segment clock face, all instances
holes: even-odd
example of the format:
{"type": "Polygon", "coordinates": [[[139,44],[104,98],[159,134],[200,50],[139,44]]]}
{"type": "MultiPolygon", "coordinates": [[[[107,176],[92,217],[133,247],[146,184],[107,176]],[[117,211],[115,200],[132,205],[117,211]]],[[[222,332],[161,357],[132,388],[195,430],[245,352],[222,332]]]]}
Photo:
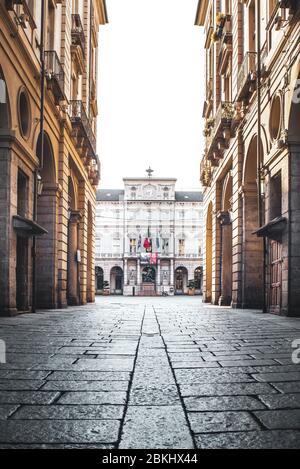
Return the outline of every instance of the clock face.
{"type": "Polygon", "coordinates": [[[147,198],[152,198],[155,194],[155,187],[151,185],[146,185],[144,189],[144,193],[147,198]]]}

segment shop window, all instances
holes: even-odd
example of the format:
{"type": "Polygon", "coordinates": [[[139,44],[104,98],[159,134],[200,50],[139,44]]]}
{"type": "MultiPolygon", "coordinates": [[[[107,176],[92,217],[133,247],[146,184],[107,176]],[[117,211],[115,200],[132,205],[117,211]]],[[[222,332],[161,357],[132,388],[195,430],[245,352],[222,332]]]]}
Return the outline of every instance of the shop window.
{"type": "Polygon", "coordinates": [[[24,173],[20,170],[18,171],[17,190],[17,213],[19,216],[26,217],[27,213],[27,193],[28,179],[24,173]]]}
{"type": "Polygon", "coordinates": [[[281,172],[278,173],[270,179],[270,217],[271,220],[281,216],[282,214],[282,183],[281,172]]]}

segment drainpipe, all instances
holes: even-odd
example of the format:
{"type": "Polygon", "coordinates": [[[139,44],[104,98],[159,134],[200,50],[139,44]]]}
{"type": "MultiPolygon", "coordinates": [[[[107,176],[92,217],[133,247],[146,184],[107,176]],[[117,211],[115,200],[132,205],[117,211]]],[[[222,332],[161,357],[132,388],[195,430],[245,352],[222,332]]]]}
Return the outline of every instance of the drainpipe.
{"type": "MultiPolygon", "coordinates": [[[[260,26],[261,13],[260,0],[257,0],[256,4],[257,6],[256,10],[257,12],[256,18],[257,48],[257,174],[258,196],[259,227],[263,226],[263,206],[262,202],[261,179],[261,175],[263,164],[262,160],[261,143],[261,31],[260,26]]],[[[263,241],[263,312],[266,313],[266,239],[264,236],[263,241]]]]}
{"type": "MultiPolygon", "coordinates": [[[[45,85],[45,59],[44,40],[45,18],[45,0],[41,0],[41,22],[40,45],[40,60],[41,64],[40,79],[40,143],[40,152],[39,167],[35,170],[34,175],[34,192],[33,215],[33,219],[36,223],[37,219],[37,211],[38,189],[39,172],[43,169],[44,151],[44,112],[45,90],[44,83],[45,85]]],[[[36,313],[36,242],[36,236],[33,236],[32,253],[32,313],[36,313]]]]}

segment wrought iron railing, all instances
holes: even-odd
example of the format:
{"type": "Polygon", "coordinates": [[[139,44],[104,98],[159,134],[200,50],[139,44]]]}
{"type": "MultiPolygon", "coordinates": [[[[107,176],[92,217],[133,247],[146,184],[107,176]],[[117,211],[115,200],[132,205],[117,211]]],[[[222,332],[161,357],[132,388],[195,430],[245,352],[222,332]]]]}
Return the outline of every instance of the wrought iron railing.
{"type": "Polygon", "coordinates": [[[45,60],[46,78],[49,80],[56,79],[57,83],[63,95],[64,91],[64,71],[61,63],[55,50],[49,50],[49,51],[45,51],[45,60]]]}
{"type": "Polygon", "coordinates": [[[239,69],[238,76],[237,80],[238,94],[241,93],[247,81],[254,81],[256,76],[256,61],[257,53],[255,52],[247,52],[245,55],[244,59],[239,69]]]}
{"type": "Polygon", "coordinates": [[[81,48],[84,55],[85,53],[85,36],[84,29],[82,23],[81,18],[79,14],[72,14],[72,18],[71,16],[72,22],[71,33],[72,41],[72,45],[79,45],[81,48]]]}
{"type": "Polygon", "coordinates": [[[71,100],[70,103],[70,107],[69,114],[72,124],[79,124],[81,125],[85,135],[91,148],[94,159],[96,156],[96,139],[92,129],[92,124],[87,115],[84,104],[81,100],[71,100]]]}

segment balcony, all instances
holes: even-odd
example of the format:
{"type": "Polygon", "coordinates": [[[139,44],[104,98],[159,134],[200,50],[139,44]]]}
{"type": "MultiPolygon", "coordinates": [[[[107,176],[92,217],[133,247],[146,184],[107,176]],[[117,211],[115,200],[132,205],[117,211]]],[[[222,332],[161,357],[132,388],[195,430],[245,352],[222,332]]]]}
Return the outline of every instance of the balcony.
{"type": "Polygon", "coordinates": [[[255,89],[256,85],[256,79],[257,75],[256,70],[256,62],[257,52],[247,52],[241,65],[239,69],[237,83],[237,101],[241,100],[247,100],[255,89]]]}
{"type": "Polygon", "coordinates": [[[47,85],[48,89],[51,89],[54,95],[56,104],[65,99],[64,88],[64,73],[62,65],[57,55],[56,51],[45,51],[45,66],[47,85]]]}
{"type": "Polygon", "coordinates": [[[23,7],[23,12],[18,18],[19,24],[24,27],[26,27],[26,25],[27,21],[30,25],[32,29],[36,29],[36,24],[34,20],[34,16],[31,5],[32,3],[27,0],[5,0],[5,5],[6,9],[10,11],[14,11],[14,7],[15,5],[19,5],[23,7]]]}
{"type": "Polygon", "coordinates": [[[230,102],[223,101],[219,105],[214,118],[211,123],[208,129],[206,136],[206,151],[207,159],[211,161],[212,165],[217,165],[217,161],[222,155],[223,150],[226,148],[231,137],[231,129],[233,122],[235,112],[233,104],[230,102]]]}
{"type": "Polygon", "coordinates": [[[220,37],[219,60],[218,67],[219,71],[222,75],[225,73],[228,66],[229,60],[232,53],[232,19],[231,15],[227,15],[222,32],[221,39],[220,37]]]}
{"type": "Polygon", "coordinates": [[[72,14],[72,26],[71,31],[72,45],[76,46],[79,45],[81,49],[84,56],[85,54],[85,36],[83,27],[80,16],[79,14],[72,14]]]}
{"type": "Polygon", "coordinates": [[[88,117],[86,113],[85,106],[81,100],[70,100],[69,116],[72,124],[73,132],[73,136],[76,141],[78,148],[81,148],[83,154],[83,158],[90,157],[96,160],[96,140],[92,128],[92,124],[88,117]]]}
{"type": "Polygon", "coordinates": [[[71,53],[72,59],[76,64],[79,73],[83,74],[85,67],[85,36],[83,27],[80,16],[79,14],[72,14],[71,21],[72,21],[71,34],[72,43],[71,46],[71,53]]]}

